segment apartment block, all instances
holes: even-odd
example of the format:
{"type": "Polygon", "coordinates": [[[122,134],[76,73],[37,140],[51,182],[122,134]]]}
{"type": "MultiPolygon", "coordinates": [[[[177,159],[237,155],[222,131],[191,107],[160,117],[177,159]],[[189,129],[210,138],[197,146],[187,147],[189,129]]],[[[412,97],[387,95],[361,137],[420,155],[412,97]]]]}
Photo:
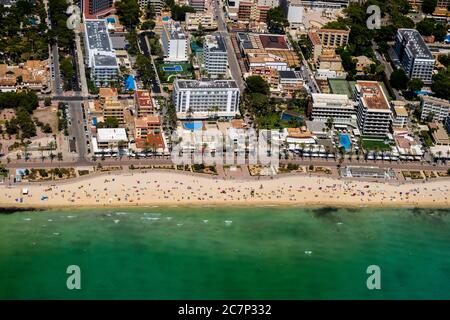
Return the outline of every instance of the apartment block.
{"type": "Polygon", "coordinates": [[[267,22],[267,13],[272,7],[268,5],[260,4],[256,1],[250,1],[240,1],[239,3],[237,15],[239,21],[250,22],[250,21],[263,22],[267,22]]]}
{"type": "Polygon", "coordinates": [[[153,104],[150,92],[149,90],[136,90],[135,93],[134,97],[135,101],[136,111],[138,117],[144,117],[149,115],[153,115],[157,112],[156,111],[153,104]]]}
{"type": "Polygon", "coordinates": [[[161,133],[161,124],[159,116],[145,116],[147,117],[140,118],[136,118],[134,123],[135,129],[135,138],[138,139],[146,139],[149,134],[157,134],[161,133]]]}
{"type": "Polygon", "coordinates": [[[355,86],[356,90],[356,97],[358,101],[357,114],[358,125],[360,130],[363,135],[382,136],[389,134],[391,126],[392,113],[386,96],[380,84],[375,81],[357,81],[355,86]]]}
{"type": "Polygon", "coordinates": [[[343,47],[347,45],[348,43],[349,36],[350,32],[350,30],[327,29],[320,29],[316,32],[319,37],[324,48],[332,48],[343,47]]]}
{"type": "Polygon", "coordinates": [[[161,41],[164,54],[164,61],[171,62],[179,62],[188,61],[188,40],[186,36],[183,31],[179,22],[171,21],[163,24],[163,28],[161,34],[161,41]]]}
{"type": "Polygon", "coordinates": [[[217,22],[214,17],[212,11],[208,11],[204,12],[186,13],[185,24],[186,22],[186,30],[191,31],[197,31],[200,25],[202,26],[202,29],[207,31],[216,30],[218,27],[217,22]]]}
{"type": "Polygon", "coordinates": [[[422,121],[430,120],[435,121],[444,121],[450,114],[450,102],[447,100],[425,95],[420,95],[421,103],[421,110],[422,108],[421,117],[422,121]]]}
{"type": "Polygon", "coordinates": [[[205,36],[204,44],[203,49],[203,55],[205,66],[206,72],[210,75],[225,75],[227,72],[228,61],[226,48],[222,36],[219,34],[205,36]]]}
{"type": "Polygon", "coordinates": [[[406,127],[408,118],[408,112],[405,107],[405,102],[401,101],[391,101],[392,119],[392,126],[395,128],[402,128],[406,127]]]}
{"type": "Polygon", "coordinates": [[[400,62],[405,70],[406,73],[410,79],[417,78],[422,80],[426,84],[431,84],[432,80],[432,74],[435,64],[435,60],[419,32],[414,29],[398,29],[395,39],[394,49],[400,62]]]}
{"type": "Polygon", "coordinates": [[[155,11],[155,13],[159,14],[164,6],[164,1],[162,0],[138,0],[138,3],[141,8],[141,9],[145,9],[148,5],[152,5],[154,7],[155,11]]]}
{"type": "Polygon", "coordinates": [[[240,92],[235,80],[217,80],[213,81],[185,80],[175,80],[172,98],[179,118],[185,118],[189,117],[200,118],[206,118],[212,108],[217,109],[217,116],[228,118],[233,117],[239,113],[239,106],[240,92]]]}

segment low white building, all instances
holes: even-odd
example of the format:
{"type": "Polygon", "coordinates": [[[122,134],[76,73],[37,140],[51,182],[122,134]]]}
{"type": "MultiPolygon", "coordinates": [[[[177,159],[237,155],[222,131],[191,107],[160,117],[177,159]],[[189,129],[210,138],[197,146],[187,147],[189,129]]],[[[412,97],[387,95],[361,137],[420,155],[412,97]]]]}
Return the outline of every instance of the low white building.
{"type": "Polygon", "coordinates": [[[119,149],[126,151],[129,147],[127,134],[125,128],[98,128],[96,137],[92,137],[92,145],[94,154],[117,153],[119,152],[119,149]]]}

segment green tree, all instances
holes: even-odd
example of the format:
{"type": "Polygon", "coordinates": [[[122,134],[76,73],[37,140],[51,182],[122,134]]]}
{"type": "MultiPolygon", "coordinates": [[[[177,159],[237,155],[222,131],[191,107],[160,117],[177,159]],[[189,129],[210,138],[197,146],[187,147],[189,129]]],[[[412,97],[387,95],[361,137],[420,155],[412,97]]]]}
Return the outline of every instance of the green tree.
{"type": "Polygon", "coordinates": [[[440,98],[449,100],[450,98],[450,70],[448,69],[442,69],[442,70],[437,73],[439,74],[433,75],[433,82],[432,80],[431,88],[435,95],[440,98]]]}
{"type": "Polygon", "coordinates": [[[424,85],[422,80],[417,78],[415,78],[408,81],[407,86],[408,90],[412,92],[420,91],[423,86],[424,85]]]}
{"type": "Polygon", "coordinates": [[[246,82],[248,92],[253,93],[260,93],[266,95],[270,94],[270,88],[268,84],[262,77],[258,76],[251,76],[247,77],[246,82]]]}
{"type": "Polygon", "coordinates": [[[140,7],[137,0],[123,0],[115,3],[116,12],[122,25],[123,25],[130,30],[134,30],[139,23],[140,11],[140,7]]]}
{"type": "Polygon", "coordinates": [[[431,36],[433,33],[435,26],[435,20],[431,18],[426,18],[416,24],[416,28],[420,33],[421,35],[426,36],[431,36]]]}
{"type": "Polygon", "coordinates": [[[433,13],[435,9],[437,4],[437,0],[423,0],[422,3],[422,11],[426,14],[431,14],[433,13]]]}
{"type": "Polygon", "coordinates": [[[392,87],[398,90],[404,90],[407,88],[407,84],[409,80],[404,70],[402,69],[398,69],[393,72],[392,73],[390,79],[390,83],[392,87]]]}
{"type": "Polygon", "coordinates": [[[283,11],[281,7],[277,6],[278,7],[271,8],[267,13],[267,18],[268,24],[270,29],[274,32],[280,33],[284,31],[284,28],[288,27],[289,23],[285,16],[283,11]]]}

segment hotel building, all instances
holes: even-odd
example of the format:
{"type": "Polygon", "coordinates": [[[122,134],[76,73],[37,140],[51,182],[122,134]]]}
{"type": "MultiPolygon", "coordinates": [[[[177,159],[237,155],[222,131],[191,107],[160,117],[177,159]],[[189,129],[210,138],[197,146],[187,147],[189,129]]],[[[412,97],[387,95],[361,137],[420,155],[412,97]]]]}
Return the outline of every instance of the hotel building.
{"type": "Polygon", "coordinates": [[[97,87],[104,86],[108,86],[110,82],[115,80],[119,73],[119,68],[111,40],[109,36],[105,20],[99,19],[94,19],[92,20],[85,20],[84,24],[85,32],[84,31],[86,66],[91,69],[91,78],[97,87]]]}
{"type": "Polygon", "coordinates": [[[421,120],[424,121],[430,118],[435,121],[444,121],[450,114],[450,102],[447,100],[434,97],[425,95],[420,95],[421,103],[421,110],[422,108],[421,116],[421,120]]]}
{"type": "Polygon", "coordinates": [[[219,34],[205,36],[204,44],[203,49],[203,56],[205,65],[205,69],[209,75],[215,75],[213,76],[221,75],[225,75],[227,72],[228,61],[226,48],[222,36],[219,34]]]}
{"type": "Polygon", "coordinates": [[[210,112],[213,108],[217,108],[216,114],[220,117],[224,117],[229,118],[234,116],[239,113],[239,104],[240,92],[235,80],[200,81],[196,80],[175,80],[172,98],[179,118],[186,118],[190,116],[197,118],[207,118],[210,112]]]}
{"type": "Polygon", "coordinates": [[[385,94],[380,84],[375,81],[357,81],[355,86],[356,90],[355,96],[358,101],[357,114],[358,125],[360,130],[363,135],[382,136],[389,134],[391,125],[391,110],[385,94]]]}
{"type": "Polygon", "coordinates": [[[347,95],[343,94],[334,94],[312,93],[312,99],[310,103],[311,105],[311,117],[313,121],[327,122],[331,117],[335,123],[349,123],[355,117],[356,113],[356,109],[355,102],[348,97],[347,95]]]}
{"type": "Polygon", "coordinates": [[[432,80],[432,74],[435,64],[435,60],[419,32],[414,29],[398,29],[395,39],[394,49],[400,62],[405,70],[406,73],[410,79],[417,78],[422,80],[424,84],[431,84],[432,80]]]}
{"type": "Polygon", "coordinates": [[[188,40],[186,36],[182,30],[181,26],[179,22],[171,21],[163,24],[163,28],[161,34],[161,41],[164,54],[164,61],[171,62],[179,62],[188,61],[188,40]]]}

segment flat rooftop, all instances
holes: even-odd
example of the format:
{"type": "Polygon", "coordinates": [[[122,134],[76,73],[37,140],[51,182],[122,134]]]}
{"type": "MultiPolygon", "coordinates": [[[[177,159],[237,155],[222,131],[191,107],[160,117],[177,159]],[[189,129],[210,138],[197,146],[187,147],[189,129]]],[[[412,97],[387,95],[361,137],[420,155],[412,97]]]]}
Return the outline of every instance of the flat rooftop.
{"type": "Polygon", "coordinates": [[[173,22],[173,21],[169,23],[164,23],[163,26],[164,30],[168,36],[171,40],[181,40],[186,39],[186,36],[183,31],[179,22],[173,22]]]}
{"type": "Polygon", "coordinates": [[[99,66],[104,67],[110,66],[113,67],[117,67],[117,60],[115,56],[105,55],[101,54],[97,54],[95,55],[94,56],[94,66],[99,67],[99,66]]]}
{"type": "Polygon", "coordinates": [[[226,52],[226,50],[224,42],[222,36],[219,34],[212,34],[214,35],[209,35],[205,36],[205,44],[206,46],[210,52],[226,52]]]}
{"type": "Polygon", "coordinates": [[[239,88],[234,80],[221,80],[209,81],[189,80],[176,80],[175,85],[183,89],[194,89],[198,88],[211,89],[218,89],[239,88]]]}
{"type": "Polygon", "coordinates": [[[405,43],[406,48],[409,49],[416,58],[425,59],[434,59],[428,47],[425,43],[422,37],[418,31],[414,29],[398,29],[398,32],[402,38],[405,43]]]}
{"type": "Polygon", "coordinates": [[[136,90],[135,92],[137,105],[142,107],[143,106],[153,106],[151,98],[150,91],[146,90],[136,90]]]}
{"type": "Polygon", "coordinates": [[[317,93],[313,93],[311,94],[314,105],[323,106],[343,106],[347,105],[350,106],[354,106],[353,100],[352,100],[345,94],[335,94],[317,93]]]}
{"type": "Polygon", "coordinates": [[[86,33],[85,35],[90,49],[96,49],[100,51],[112,51],[111,44],[105,20],[101,19],[84,20],[86,33]]]}
{"type": "Polygon", "coordinates": [[[99,142],[118,141],[128,141],[126,131],[124,128],[99,128],[97,131],[97,139],[99,142]]]}
{"type": "Polygon", "coordinates": [[[301,78],[299,73],[294,71],[279,71],[279,78],[282,79],[299,79],[301,78]]]}
{"type": "Polygon", "coordinates": [[[381,86],[378,82],[374,81],[357,81],[356,86],[355,86],[365,107],[368,109],[377,110],[385,110],[389,111],[390,109],[388,102],[381,86]]]}
{"type": "Polygon", "coordinates": [[[242,45],[244,49],[256,49],[277,50],[290,50],[284,35],[272,34],[260,34],[254,33],[238,32],[237,37],[239,41],[242,45]]]}

